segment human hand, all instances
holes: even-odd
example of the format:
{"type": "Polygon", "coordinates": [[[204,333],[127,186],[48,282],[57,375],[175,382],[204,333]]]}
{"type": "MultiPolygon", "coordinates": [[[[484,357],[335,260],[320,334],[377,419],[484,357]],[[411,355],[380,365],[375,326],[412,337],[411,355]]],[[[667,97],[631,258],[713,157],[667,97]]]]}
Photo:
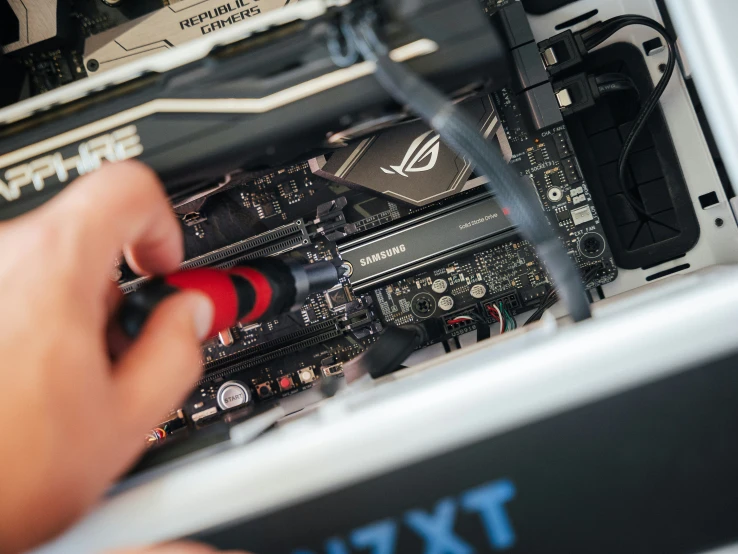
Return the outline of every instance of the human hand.
{"type": "Polygon", "coordinates": [[[219,554],[248,554],[234,551],[223,552],[217,551],[207,546],[196,543],[171,543],[169,544],[148,548],[141,550],[123,550],[106,553],[109,554],[219,554]]]}
{"type": "Polygon", "coordinates": [[[108,338],[108,323],[122,296],[109,276],[115,259],[124,248],[132,266],[150,274],[175,271],[183,256],[182,235],[159,181],[151,170],[134,161],[109,166],[79,179],[48,204],[16,220],[0,223],[0,345],[3,400],[0,404],[0,492],[0,551],[18,552],[53,537],[93,505],[120,474],[132,465],[144,447],[143,435],[175,404],[182,401],[200,374],[200,342],[211,326],[213,308],[208,298],[191,292],[170,297],[156,309],[138,340],[112,360],[108,338]]]}

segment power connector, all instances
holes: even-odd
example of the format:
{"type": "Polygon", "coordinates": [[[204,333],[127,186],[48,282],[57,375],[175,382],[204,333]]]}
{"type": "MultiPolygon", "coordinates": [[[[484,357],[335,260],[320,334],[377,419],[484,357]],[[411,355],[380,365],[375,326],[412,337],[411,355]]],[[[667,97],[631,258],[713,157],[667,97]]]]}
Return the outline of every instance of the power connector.
{"type": "Polygon", "coordinates": [[[568,30],[541,42],[538,45],[544,64],[550,75],[554,76],[577,66],[582,63],[588,52],[583,40],[579,34],[574,34],[572,31],[568,30]]]}
{"type": "Polygon", "coordinates": [[[563,115],[567,117],[574,114],[588,109],[594,107],[601,94],[595,76],[582,73],[553,82],[554,92],[563,115]]]}

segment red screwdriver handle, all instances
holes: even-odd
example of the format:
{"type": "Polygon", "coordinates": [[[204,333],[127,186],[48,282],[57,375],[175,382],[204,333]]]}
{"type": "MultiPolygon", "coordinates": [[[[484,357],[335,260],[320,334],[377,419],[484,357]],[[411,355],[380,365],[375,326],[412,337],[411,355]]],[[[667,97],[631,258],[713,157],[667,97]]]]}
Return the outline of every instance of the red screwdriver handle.
{"type": "Polygon", "coordinates": [[[224,270],[208,268],[186,271],[154,279],[125,297],[117,318],[120,325],[128,337],[135,338],[139,334],[149,316],[160,302],[169,296],[181,291],[197,291],[209,297],[214,307],[214,319],[209,336],[215,336],[221,331],[239,323],[251,323],[267,320],[301,306],[309,294],[329,289],[338,284],[339,279],[337,267],[327,261],[310,264],[302,264],[270,258],[224,270]]]}

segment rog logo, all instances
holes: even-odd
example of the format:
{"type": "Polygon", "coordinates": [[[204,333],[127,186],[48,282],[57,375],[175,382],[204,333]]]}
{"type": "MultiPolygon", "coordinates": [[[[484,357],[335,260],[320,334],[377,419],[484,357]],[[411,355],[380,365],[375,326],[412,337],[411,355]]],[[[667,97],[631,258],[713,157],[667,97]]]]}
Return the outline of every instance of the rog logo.
{"type": "Polygon", "coordinates": [[[408,177],[407,173],[413,173],[429,171],[433,169],[437,162],[440,148],[439,135],[432,136],[434,131],[428,131],[415,139],[410,146],[403,159],[400,165],[389,166],[392,169],[381,168],[384,173],[389,174],[397,174],[404,177],[408,177]]]}

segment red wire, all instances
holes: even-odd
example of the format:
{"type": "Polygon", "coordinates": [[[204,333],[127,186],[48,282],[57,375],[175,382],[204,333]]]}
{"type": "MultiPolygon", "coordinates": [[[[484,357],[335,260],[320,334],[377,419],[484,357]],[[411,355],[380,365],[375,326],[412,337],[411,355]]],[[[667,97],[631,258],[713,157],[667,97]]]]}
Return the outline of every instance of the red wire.
{"type": "Polygon", "coordinates": [[[495,321],[499,321],[499,319],[495,311],[492,306],[487,306],[487,309],[489,313],[495,321]]]}
{"type": "Polygon", "coordinates": [[[447,324],[452,325],[459,323],[462,323],[470,321],[471,320],[461,319],[455,319],[447,321],[447,324]]]}

